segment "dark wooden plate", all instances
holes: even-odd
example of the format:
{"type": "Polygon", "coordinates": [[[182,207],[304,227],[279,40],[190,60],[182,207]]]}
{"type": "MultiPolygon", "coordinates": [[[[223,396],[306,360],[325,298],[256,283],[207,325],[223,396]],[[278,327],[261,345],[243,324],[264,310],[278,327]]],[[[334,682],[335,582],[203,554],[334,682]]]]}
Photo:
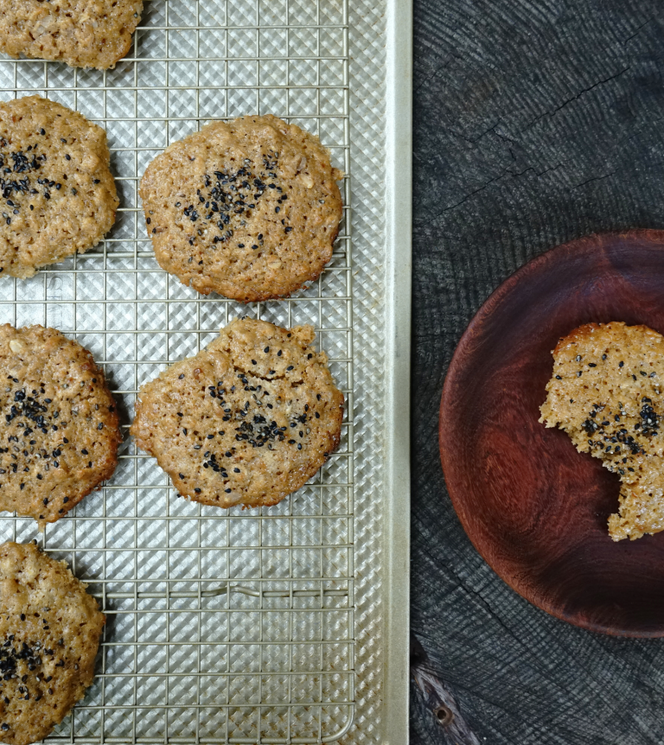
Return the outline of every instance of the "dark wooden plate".
{"type": "Polygon", "coordinates": [[[664,533],[615,543],[607,536],[607,516],[618,509],[619,481],[594,458],[578,453],[563,431],[546,428],[537,421],[552,368],[551,352],[559,338],[583,323],[620,320],[630,324],[645,324],[664,334],[664,231],[638,231],[591,236],[556,248],[529,262],[499,287],[483,305],[459,341],[445,381],[440,410],[440,451],[446,482],[455,509],[472,543],[496,573],[523,597],[554,616],[590,630],[626,636],[651,637],[664,636],[664,533]]]}

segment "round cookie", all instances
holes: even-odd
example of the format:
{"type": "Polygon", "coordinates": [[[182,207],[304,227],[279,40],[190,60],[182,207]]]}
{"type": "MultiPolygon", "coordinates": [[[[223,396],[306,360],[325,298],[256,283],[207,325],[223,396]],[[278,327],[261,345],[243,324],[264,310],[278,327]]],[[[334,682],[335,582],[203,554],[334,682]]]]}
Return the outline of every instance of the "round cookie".
{"type": "Polygon", "coordinates": [[[241,118],[230,122],[215,122],[169,147],[148,166],[139,186],[148,230],[159,265],[201,293],[217,292],[227,297],[246,302],[287,297],[308,281],[316,279],[330,260],[342,213],[342,202],[337,182],[343,175],[331,167],[329,153],[313,135],[270,115],[241,118]]]}
{"type": "Polygon", "coordinates": [[[3,0],[0,11],[0,50],[16,58],[23,53],[26,57],[64,62],[75,67],[105,69],[112,68],[130,49],[133,34],[139,22],[143,6],[143,0],[26,0],[3,0]]]}
{"type": "Polygon", "coordinates": [[[78,251],[85,251],[98,243],[114,224],[118,200],[114,181],[109,169],[110,156],[104,130],[88,121],[79,113],[37,95],[0,103],[0,272],[22,278],[34,275],[36,268],[62,260],[78,251]]]}
{"type": "Polygon", "coordinates": [[[84,695],[94,678],[94,663],[105,618],[98,608],[96,600],[86,592],[84,584],[74,577],[65,562],[56,561],[38,549],[36,545],[9,542],[0,545],[0,741],[12,745],[27,745],[45,738],[84,695]]]}
{"type": "Polygon", "coordinates": [[[250,507],[275,504],[305,484],[339,445],[344,401],[342,393],[335,387],[324,352],[316,352],[310,345],[314,338],[313,327],[305,326],[287,330],[262,321],[243,319],[234,321],[221,331],[219,336],[197,355],[174,364],[158,377],[141,388],[131,431],[139,447],[153,455],[182,495],[196,501],[225,508],[240,504],[250,507]]]}
{"type": "Polygon", "coordinates": [[[105,383],[103,374],[88,351],[56,330],[37,326],[16,329],[7,324],[0,326],[0,510],[15,511],[20,515],[32,517],[42,523],[56,521],[113,473],[117,462],[117,448],[122,439],[114,400],[105,383]]]}

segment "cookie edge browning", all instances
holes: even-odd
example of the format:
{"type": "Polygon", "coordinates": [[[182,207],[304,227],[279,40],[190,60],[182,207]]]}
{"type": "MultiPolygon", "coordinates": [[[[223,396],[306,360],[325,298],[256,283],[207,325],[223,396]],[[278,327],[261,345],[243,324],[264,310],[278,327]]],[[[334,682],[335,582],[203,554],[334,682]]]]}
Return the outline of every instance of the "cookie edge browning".
{"type": "MultiPolygon", "coordinates": [[[[221,504],[219,500],[206,499],[194,491],[195,484],[187,485],[179,478],[179,474],[165,467],[160,456],[153,453],[148,447],[150,441],[142,438],[142,431],[151,425],[142,422],[144,416],[142,395],[158,383],[166,380],[168,376],[174,374],[203,351],[174,363],[155,378],[141,386],[135,404],[135,416],[129,430],[130,434],[134,436],[137,446],[156,459],[159,466],[169,477],[174,487],[180,495],[191,501],[225,509],[239,506],[243,508],[267,507],[275,505],[304,486],[320,469],[329,459],[331,454],[337,450],[340,444],[345,404],[345,397],[336,385],[329,370],[327,354],[323,351],[317,353],[323,356],[321,362],[328,374],[334,391],[333,395],[337,405],[329,410],[335,414],[332,424],[334,428],[329,431],[332,446],[323,453],[316,452],[315,466],[313,458],[311,467],[301,472],[307,476],[294,489],[281,492],[273,497],[242,501],[234,501],[228,504],[221,504]]],[[[310,334],[311,341],[307,342],[307,348],[315,336],[313,327],[309,324],[286,329],[267,322],[260,321],[280,330],[296,334],[304,332],[310,334]]],[[[232,321],[220,330],[220,334],[228,330],[235,324],[243,320],[238,318],[232,321]]]]}
{"type": "Polygon", "coordinates": [[[555,355],[560,354],[568,343],[579,342],[592,338],[592,334],[597,330],[611,330],[618,327],[622,332],[626,329],[630,330],[637,330],[664,339],[664,336],[650,327],[644,324],[637,324],[629,325],[623,321],[611,321],[606,323],[596,322],[591,322],[578,326],[565,336],[560,338],[552,354],[555,360],[555,355]]]}
{"type": "Polygon", "coordinates": [[[329,247],[326,258],[317,264],[310,274],[298,284],[291,283],[288,290],[282,293],[266,291],[262,292],[232,291],[233,282],[225,281],[229,288],[222,290],[214,286],[207,275],[194,275],[189,279],[183,279],[171,265],[170,259],[171,253],[170,247],[161,244],[146,225],[147,233],[150,239],[157,262],[163,270],[174,276],[183,284],[206,296],[212,293],[243,303],[258,302],[288,298],[300,290],[309,282],[315,281],[321,274],[332,259],[334,244],[340,232],[344,201],[337,182],[343,179],[344,173],[332,165],[330,150],[320,142],[318,136],[294,124],[289,124],[273,114],[247,115],[228,120],[219,120],[211,122],[201,129],[171,144],[160,153],[148,164],[139,184],[139,194],[146,220],[150,217],[148,213],[149,203],[147,196],[148,183],[153,178],[152,174],[160,160],[190,143],[203,139],[206,131],[219,126],[228,127],[232,124],[246,119],[263,121],[271,126],[288,139],[291,130],[295,129],[302,133],[324,152],[330,166],[331,178],[331,188],[337,190],[334,195],[337,215],[335,230],[330,234],[329,247]]]}
{"type": "Polygon", "coordinates": [[[0,109],[5,109],[12,115],[12,109],[20,103],[33,104],[48,109],[58,109],[62,111],[54,115],[73,120],[72,124],[86,125],[90,132],[95,133],[95,141],[87,146],[88,151],[99,157],[102,163],[95,175],[100,179],[100,185],[107,190],[112,202],[112,209],[109,213],[108,226],[105,221],[99,221],[101,231],[97,237],[93,239],[87,247],[74,248],[73,252],[69,246],[66,253],[60,253],[48,261],[34,264],[17,264],[18,270],[13,272],[6,268],[4,274],[21,279],[33,278],[39,269],[59,263],[78,253],[82,254],[96,247],[112,229],[117,219],[117,213],[120,203],[114,176],[111,170],[111,159],[107,133],[105,129],[91,121],[77,109],[72,109],[60,103],[35,94],[0,102],[0,109]]]}
{"type": "MultiPolygon", "coordinates": [[[[108,385],[103,371],[97,364],[91,352],[77,341],[70,339],[57,329],[36,324],[17,328],[8,323],[0,325],[0,337],[6,330],[18,332],[40,329],[45,332],[53,332],[70,345],[76,345],[84,354],[86,358],[85,362],[81,361],[81,364],[89,363],[91,375],[98,376],[98,382],[94,385],[106,392],[109,400],[109,405],[113,405],[113,411],[108,411],[107,416],[112,420],[106,425],[116,435],[112,439],[106,468],[102,471],[99,479],[86,491],[80,495],[70,496],[68,502],[61,505],[62,513],[54,515],[51,519],[40,519],[36,515],[16,511],[16,514],[22,517],[28,517],[36,520],[41,529],[46,523],[53,523],[59,520],[91,493],[99,489],[101,484],[111,478],[117,466],[118,460],[117,454],[123,438],[118,411],[118,405],[108,385]]],[[[8,510],[1,510],[0,512],[8,512],[8,510]]]]}

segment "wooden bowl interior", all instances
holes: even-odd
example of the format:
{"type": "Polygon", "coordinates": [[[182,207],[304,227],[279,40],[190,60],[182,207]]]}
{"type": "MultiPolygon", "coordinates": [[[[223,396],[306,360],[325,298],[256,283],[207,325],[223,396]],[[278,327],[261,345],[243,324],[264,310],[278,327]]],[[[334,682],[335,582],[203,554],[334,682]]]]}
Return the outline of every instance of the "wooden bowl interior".
{"type": "Polygon", "coordinates": [[[440,413],[441,458],[449,493],[466,532],[487,562],[514,589],[536,605],[562,619],[591,630],[634,636],[664,636],[664,533],[634,541],[612,542],[607,533],[607,517],[618,508],[619,481],[594,458],[577,452],[568,437],[558,429],[547,429],[537,420],[552,367],[551,352],[559,338],[583,323],[622,320],[629,324],[645,324],[664,334],[664,231],[639,231],[625,234],[594,236],[561,246],[533,260],[505,282],[479,310],[458,345],[445,382],[440,413]]]}

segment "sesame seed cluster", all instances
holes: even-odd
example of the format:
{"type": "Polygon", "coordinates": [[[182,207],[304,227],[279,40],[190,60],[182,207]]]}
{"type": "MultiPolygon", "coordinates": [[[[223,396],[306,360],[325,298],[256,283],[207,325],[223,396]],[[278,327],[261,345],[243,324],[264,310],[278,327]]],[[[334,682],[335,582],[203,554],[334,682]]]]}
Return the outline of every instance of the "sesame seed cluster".
{"type": "Polygon", "coordinates": [[[619,513],[609,517],[609,535],[616,541],[626,538],[634,539],[664,530],[664,348],[664,337],[646,326],[628,326],[620,321],[606,324],[588,324],[577,328],[559,342],[554,352],[553,376],[547,385],[547,398],[541,408],[541,420],[548,427],[558,426],[568,434],[579,451],[588,453],[601,460],[606,468],[620,477],[621,485],[619,513]]]}
{"type": "Polygon", "coordinates": [[[60,61],[74,67],[104,69],[112,68],[130,49],[133,34],[139,22],[144,0],[85,0],[3,0],[0,10],[0,50],[16,58],[22,55],[32,58],[60,61]]]}

